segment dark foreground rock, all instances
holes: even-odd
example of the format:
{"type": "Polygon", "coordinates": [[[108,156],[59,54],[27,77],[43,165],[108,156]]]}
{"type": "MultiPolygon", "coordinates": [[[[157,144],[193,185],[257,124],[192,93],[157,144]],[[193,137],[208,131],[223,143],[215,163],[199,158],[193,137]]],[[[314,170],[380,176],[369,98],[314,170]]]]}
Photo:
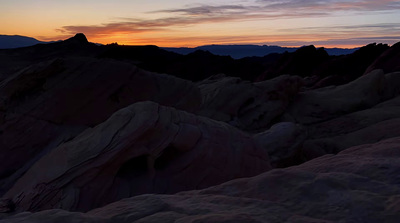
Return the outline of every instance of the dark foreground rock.
{"type": "Polygon", "coordinates": [[[400,170],[400,138],[395,138],[375,144],[359,146],[348,149],[336,155],[327,155],[295,167],[273,170],[255,177],[236,180],[217,186],[198,191],[183,192],[173,195],[143,195],[119,201],[85,213],[69,212],[61,210],[49,210],[36,213],[21,213],[0,221],[5,223],[24,222],[32,223],[41,222],[116,222],[122,223],[139,222],[381,222],[396,223],[400,217],[400,178],[398,174],[400,170]]]}
{"type": "Polygon", "coordinates": [[[130,106],[117,112],[105,122],[93,128],[88,129],[72,140],[59,146],[34,164],[3,197],[14,200],[17,210],[23,211],[28,210],[35,211],[56,208],[71,210],[87,211],[127,197],[147,193],[174,193],[180,191],[204,188],[222,183],[236,178],[256,175],[271,169],[267,151],[256,143],[253,138],[224,123],[215,121],[171,108],[161,106],[152,102],[142,102],[130,106]]]}
{"type": "Polygon", "coordinates": [[[201,104],[201,95],[197,87],[191,82],[171,76],[144,71],[131,64],[105,59],[73,57],[66,59],[55,59],[30,66],[10,76],[0,84],[0,196],[4,193],[34,162],[60,144],[73,138],[88,127],[92,127],[106,120],[116,111],[136,102],[150,100],[165,105],[188,111],[197,111],[201,104]]]}

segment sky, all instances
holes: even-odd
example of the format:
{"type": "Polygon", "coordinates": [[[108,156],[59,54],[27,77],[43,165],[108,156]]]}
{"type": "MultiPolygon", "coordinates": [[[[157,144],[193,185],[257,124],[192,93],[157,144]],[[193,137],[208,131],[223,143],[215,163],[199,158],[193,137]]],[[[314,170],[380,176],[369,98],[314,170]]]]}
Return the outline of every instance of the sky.
{"type": "Polygon", "coordinates": [[[295,46],[300,46],[314,44],[315,46],[352,48],[374,42],[392,44],[400,41],[400,0],[244,0],[202,0],[116,0],[110,1],[96,0],[0,0],[0,34],[29,36],[43,41],[60,40],[68,38],[78,33],[84,33],[91,42],[102,43],[115,43],[127,45],[157,45],[163,47],[192,47],[211,44],[245,44],[295,46]]]}

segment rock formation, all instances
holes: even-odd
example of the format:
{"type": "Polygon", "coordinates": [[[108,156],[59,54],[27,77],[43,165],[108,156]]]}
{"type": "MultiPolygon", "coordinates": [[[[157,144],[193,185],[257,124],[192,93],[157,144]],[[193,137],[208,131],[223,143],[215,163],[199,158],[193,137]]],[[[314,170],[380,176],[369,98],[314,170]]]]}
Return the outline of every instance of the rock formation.
{"type": "Polygon", "coordinates": [[[200,51],[184,56],[165,51],[155,46],[120,46],[116,44],[101,46],[90,43],[82,33],[65,41],[10,50],[0,50],[0,115],[0,223],[28,222],[94,222],[98,223],[131,222],[397,222],[400,217],[400,149],[400,71],[398,65],[398,45],[370,44],[349,55],[334,57],[327,55],[324,50],[309,46],[292,53],[237,60],[200,51]],[[250,82],[257,76],[260,82],[250,82]]]}
{"type": "Polygon", "coordinates": [[[216,120],[220,120],[228,123],[241,129],[254,132],[255,131],[264,130],[272,125],[274,120],[284,113],[289,104],[299,90],[302,84],[302,78],[295,76],[283,75],[274,79],[262,82],[252,83],[248,81],[244,81],[238,78],[216,76],[197,83],[200,89],[203,97],[203,104],[199,114],[216,120]]]}
{"type": "Polygon", "coordinates": [[[302,160],[298,160],[299,152],[303,144],[308,137],[308,131],[305,127],[298,124],[293,123],[289,122],[282,122],[272,126],[271,128],[263,132],[259,133],[254,136],[255,141],[268,151],[270,158],[271,165],[274,167],[284,167],[293,165],[302,160]]]}
{"type": "Polygon", "coordinates": [[[35,211],[56,208],[70,210],[87,211],[127,197],[147,193],[172,193],[184,190],[200,189],[225,182],[240,177],[252,176],[266,171],[270,169],[267,151],[263,148],[257,145],[251,137],[226,124],[199,117],[167,107],[163,107],[151,102],[145,102],[134,104],[115,113],[106,121],[94,128],[90,128],[70,141],[60,145],[37,162],[28,170],[4,196],[13,200],[18,210],[28,210],[35,211]]]}
{"type": "Polygon", "coordinates": [[[396,44],[395,44],[390,48],[385,51],[369,66],[365,72],[365,74],[366,74],[376,69],[382,69],[385,73],[389,73],[399,71],[400,69],[400,62],[399,64],[400,56],[400,42],[396,44]]]}
{"type": "Polygon", "coordinates": [[[72,221],[85,223],[98,222],[108,223],[115,222],[125,223],[132,222],[274,222],[391,222],[396,223],[400,217],[400,179],[398,174],[400,170],[400,154],[398,148],[400,138],[395,138],[375,144],[359,146],[348,149],[336,155],[327,155],[298,166],[282,169],[276,169],[254,177],[235,180],[213,187],[196,191],[183,192],[173,195],[143,195],[119,201],[85,213],[68,212],[61,210],[50,210],[33,213],[24,212],[0,222],[4,223],[25,222],[35,223],[44,222],[68,222],[72,221]]]}
{"type": "Polygon", "coordinates": [[[0,84],[0,129],[2,133],[0,137],[0,194],[4,193],[20,175],[39,158],[58,145],[73,138],[85,129],[101,123],[116,111],[138,101],[145,101],[149,100],[188,111],[197,111],[201,104],[201,93],[193,83],[167,75],[156,74],[141,70],[131,64],[105,59],[75,58],[67,59],[57,59],[34,65],[20,71],[9,77],[0,84]]]}
{"type": "Polygon", "coordinates": [[[304,124],[311,124],[335,118],[339,116],[369,108],[385,100],[391,99],[399,94],[400,78],[399,73],[384,74],[381,70],[376,70],[345,85],[328,87],[299,93],[294,101],[288,109],[286,113],[286,118],[304,124]]]}

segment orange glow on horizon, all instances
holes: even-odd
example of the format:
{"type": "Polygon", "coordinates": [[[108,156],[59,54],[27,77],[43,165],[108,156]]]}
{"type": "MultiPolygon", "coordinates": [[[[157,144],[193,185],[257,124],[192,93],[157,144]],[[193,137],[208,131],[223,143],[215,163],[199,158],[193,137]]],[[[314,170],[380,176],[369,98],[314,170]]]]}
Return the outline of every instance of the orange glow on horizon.
{"type": "Polygon", "coordinates": [[[291,36],[284,35],[280,36],[262,37],[256,36],[242,36],[244,37],[236,36],[232,37],[228,36],[208,37],[150,37],[148,38],[144,37],[128,38],[123,35],[108,35],[110,36],[94,37],[87,36],[88,40],[91,42],[103,44],[117,43],[120,45],[155,45],[161,47],[194,47],[206,45],[271,45],[275,45],[285,47],[300,47],[306,45],[313,45],[316,47],[335,48],[333,47],[342,48],[354,48],[363,46],[363,44],[338,44],[332,43],[318,44],[318,42],[325,41],[329,42],[329,39],[314,39],[310,38],[306,35],[303,36],[299,35],[295,38],[291,38],[291,36]]]}
{"type": "Polygon", "coordinates": [[[214,44],[224,45],[229,44],[275,45],[287,47],[299,47],[305,45],[314,45],[318,47],[331,47],[350,48],[358,47],[374,42],[392,44],[400,41],[399,20],[400,5],[397,0],[367,1],[346,0],[334,1],[308,1],[288,0],[266,1],[208,1],[188,0],[183,2],[175,0],[167,1],[160,0],[154,1],[107,1],[95,0],[80,1],[23,0],[19,1],[4,1],[0,10],[0,18],[2,22],[0,26],[1,34],[30,36],[43,41],[54,41],[67,39],[77,33],[84,33],[91,42],[104,44],[115,43],[122,45],[156,45],[162,47],[193,47],[214,44]]]}

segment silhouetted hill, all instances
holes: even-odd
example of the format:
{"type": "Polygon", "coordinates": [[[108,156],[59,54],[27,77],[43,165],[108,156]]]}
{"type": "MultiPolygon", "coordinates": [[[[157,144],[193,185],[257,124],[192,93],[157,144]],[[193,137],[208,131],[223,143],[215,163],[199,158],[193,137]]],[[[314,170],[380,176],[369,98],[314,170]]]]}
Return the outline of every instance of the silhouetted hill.
{"type": "Polygon", "coordinates": [[[0,49],[9,49],[14,48],[25,47],[35,45],[41,43],[45,43],[34,38],[30,37],[15,35],[0,35],[0,49]]]}
{"type": "MultiPolygon", "coordinates": [[[[201,50],[208,51],[216,55],[226,56],[230,56],[235,59],[240,59],[240,58],[257,56],[258,57],[262,57],[269,54],[274,53],[294,52],[300,48],[296,47],[289,47],[271,46],[265,45],[261,46],[257,45],[207,45],[191,48],[184,47],[178,48],[164,47],[163,49],[184,55],[194,52],[197,50],[201,50]]],[[[330,55],[343,55],[352,53],[359,48],[350,49],[334,48],[326,48],[327,53],[330,55]]]]}
{"type": "Polygon", "coordinates": [[[88,42],[86,38],[83,34],[77,34],[77,35],[66,40],[52,43],[41,44],[37,44],[32,46],[13,49],[0,49],[0,81],[8,75],[22,68],[35,63],[46,60],[50,59],[66,57],[86,56],[93,57],[99,53],[101,49],[95,44],[88,42]]]}
{"type": "Polygon", "coordinates": [[[112,58],[124,61],[128,61],[144,69],[155,72],[170,74],[182,78],[194,81],[199,81],[211,76],[218,74],[223,73],[229,76],[233,76],[240,77],[247,80],[252,80],[262,72],[265,68],[262,62],[263,58],[251,59],[236,60],[228,56],[221,56],[215,55],[207,51],[198,50],[187,55],[183,55],[171,52],[155,46],[121,46],[114,44],[101,47],[102,51],[99,57],[104,58],[112,58]]]}
{"type": "Polygon", "coordinates": [[[292,53],[285,52],[275,63],[267,68],[263,75],[258,78],[258,80],[263,80],[268,79],[279,76],[285,74],[297,75],[303,77],[307,76],[312,73],[316,66],[331,58],[323,48],[318,48],[318,49],[311,45],[312,46],[308,46],[302,47],[292,53]]]}
{"type": "Polygon", "coordinates": [[[364,74],[368,67],[375,60],[390,47],[385,44],[377,44],[373,43],[366,46],[362,47],[351,54],[336,56],[329,56],[326,51],[322,48],[317,49],[313,46],[303,47],[292,53],[283,53],[278,60],[267,68],[264,73],[257,78],[258,81],[265,80],[285,74],[297,75],[304,77],[313,77],[314,81],[308,84],[318,84],[314,87],[321,87],[332,84],[344,84],[357,78],[364,74]],[[323,82],[317,83],[323,80],[323,82]]]}
{"type": "MultiPolygon", "coordinates": [[[[330,83],[346,83],[362,75],[372,63],[389,47],[381,44],[371,44],[361,48],[351,54],[336,56],[329,55],[325,49],[312,46],[307,46],[300,48],[293,52],[275,53],[259,57],[255,56],[236,59],[229,56],[216,55],[209,51],[200,50],[184,55],[168,51],[156,46],[121,46],[117,44],[112,44],[100,46],[89,42],[83,34],[78,34],[74,37],[63,41],[46,44],[38,44],[34,46],[8,50],[0,50],[0,57],[5,63],[0,64],[0,80],[7,75],[29,64],[49,58],[69,57],[73,56],[86,57],[109,58],[131,63],[146,70],[159,73],[165,73],[189,80],[198,81],[222,73],[228,76],[239,77],[245,80],[258,81],[270,79],[283,74],[297,75],[303,77],[314,76],[309,84],[313,86],[325,78],[329,78],[314,86],[324,86],[330,83]],[[12,66],[6,65],[6,63],[14,64],[12,66]]],[[[255,47],[244,45],[239,47],[251,49],[255,47]]],[[[210,46],[213,48],[222,50],[221,46],[210,46]]],[[[383,62],[377,62],[378,69],[383,62]]]]}
{"type": "MultiPolygon", "coordinates": [[[[323,78],[335,79],[335,84],[343,84],[353,80],[359,77],[364,74],[369,66],[384,52],[390,48],[387,44],[379,44],[373,43],[366,46],[362,47],[353,53],[348,55],[336,56],[332,57],[328,60],[325,61],[314,68],[312,74],[323,78]]],[[[382,69],[382,66],[377,66],[376,68],[382,69]]],[[[329,83],[318,86],[321,87],[329,83]]]]}

